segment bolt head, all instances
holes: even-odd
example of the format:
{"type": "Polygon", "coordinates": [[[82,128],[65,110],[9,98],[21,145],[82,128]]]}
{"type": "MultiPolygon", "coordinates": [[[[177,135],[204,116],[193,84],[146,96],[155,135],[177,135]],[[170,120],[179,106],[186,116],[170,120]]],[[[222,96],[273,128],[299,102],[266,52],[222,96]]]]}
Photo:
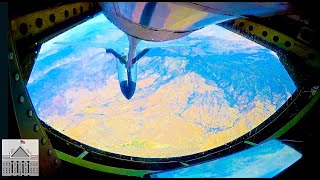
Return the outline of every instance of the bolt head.
{"type": "Polygon", "coordinates": [[[43,145],[46,143],[46,139],[44,138],[43,139],[42,137],[41,142],[43,145]]]}
{"type": "Polygon", "coordinates": [[[16,73],[15,76],[15,80],[18,81],[20,77],[18,73],[16,73]]]}
{"type": "Polygon", "coordinates": [[[8,57],[11,61],[12,60],[14,55],[13,56],[13,52],[9,52],[8,57]]]}
{"type": "Polygon", "coordinates": [[[22,103],[24,103],[24,97],[22,96],[19,97],[19,102],[22,103]]]}
{"type": "Polygon", "coordinates": [[[50,148],[48,151],[48,155],[49,157],[52,153],[52,150],[50,148]]]}
{"type": "Polygon", "coordinates": [[[28,112],[28,116],[31,117],[32,117],[33,113],[32,110],[29,110],[28,112]]]}
{"type": "Polygon", "coordinates": [[[37,132],[38,132],[40,128],[39,125],[35,124],[37,125],[34,125],[34,131],[37,132]]]}

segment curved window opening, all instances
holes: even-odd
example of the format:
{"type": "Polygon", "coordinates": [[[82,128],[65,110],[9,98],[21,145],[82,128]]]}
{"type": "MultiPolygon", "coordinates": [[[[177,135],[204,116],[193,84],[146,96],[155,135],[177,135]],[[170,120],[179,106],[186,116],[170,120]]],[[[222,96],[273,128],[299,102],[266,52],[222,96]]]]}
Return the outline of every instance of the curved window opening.
{"type": "Polygon", "coordinates": [[[106,48],[112,48],[125,59],[128,52],[128,38],[101,14],[94,18],[58,36],[43,44],[31,74],[27,87],[38,117],[43,121],[60,132],[80,142],[99,149],[113,153],[146,158],[163,158],[189,155],[209,150],[223,145],[232,141],[253,130],[279,109],[291,96],[296,89],[294,84],[275,52],[216,25],[211,25],[180,39],[160,43],[142,41],[137,48],[139,52],[146,47],[151,49],[135,64],[137,76],[135,93],[129,100],[122,94],[118,79],[122,74],[118,74],[119,62],[112,54],[106,52],[106,48]]]}

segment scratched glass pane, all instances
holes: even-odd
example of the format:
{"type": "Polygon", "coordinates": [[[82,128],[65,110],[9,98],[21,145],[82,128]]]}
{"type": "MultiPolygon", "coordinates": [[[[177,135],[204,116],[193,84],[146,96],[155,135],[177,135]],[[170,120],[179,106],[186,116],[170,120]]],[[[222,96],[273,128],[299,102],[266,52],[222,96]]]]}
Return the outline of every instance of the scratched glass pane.
{"type": "Polygon", "coordinates": [[[101,14],[92,19],[58,36],[43,44],[31,74],[27,87],[38,116],[45,122],[62,133],[85,144],[107,151],[120,154],[142,157],[173,157],[193,154],[217,147],[234,140],[249,132],[259,125],[284,104],[296,89],[292,80],[280,62],[275,52],[268,49],[216,25],[210,25],[181,39],[163,42],[150,42],[142,41],[138,46],[136,55],[147,47],[151,49],[133,65],[132,75],[137,74],[133,82],[136,86],[131,98],[127,99],[118,84],[126,80],[124,64],[111,53],[106,52],[106,49],[113,50],[125,60],[128,53],[128,38],[101,14]]]}

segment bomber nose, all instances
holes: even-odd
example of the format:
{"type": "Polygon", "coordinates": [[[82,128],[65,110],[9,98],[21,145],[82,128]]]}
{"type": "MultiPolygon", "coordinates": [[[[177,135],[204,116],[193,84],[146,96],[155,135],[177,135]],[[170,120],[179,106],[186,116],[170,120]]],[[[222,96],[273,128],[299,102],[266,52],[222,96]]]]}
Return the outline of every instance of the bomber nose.
{"type": "Polygon", "coordinates": [[[129,101],[133,95],[133,93],[131,96],[129,95],[126,96],[125,94],[125,96],[129,101]]]}
{"type": "Polygon", "coordinates": [[[121,90],[123,94],[126,98],[126,99],[130,100],[132,97],[134,93],[130,93],[129,91],[124,90],[124,88],[121,88],[121,90]]]}
{"type": "Polygon", "coordinates": [[[121,83],[120,81],[120,86],[122,94],[129,100],[130,99],[131,99],[135,91],[136,85],[136,83],[132,81],[131,82],[129,81],[130,82],[126,81],[122,81],[121,83]]]}

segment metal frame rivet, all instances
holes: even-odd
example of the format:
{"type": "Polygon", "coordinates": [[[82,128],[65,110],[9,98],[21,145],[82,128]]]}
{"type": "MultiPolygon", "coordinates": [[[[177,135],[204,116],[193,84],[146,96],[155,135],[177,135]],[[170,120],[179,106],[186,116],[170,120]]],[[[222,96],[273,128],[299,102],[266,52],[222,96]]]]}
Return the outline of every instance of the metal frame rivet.
{"type": "Polygon", "coordinates": [[[13,58],[13,52],[9,52],[8,57],[11,61],[13,58]]]}
{"type": "Polygon", "coordinates": [[[20,77],[18,73],[16,73],[15,76],[15,80],[18,81],[20,77]]]}
{"type": "Polygon", "coordinates": [[[22,103],[24,103],[24,97],[22,96],[19,97],[19,102],[22,103]]]}
{"type": "Polygon", "coordinates": [[[39,125],[35,124],[37,125],[34,125],[34,131],[38,132],[40,128],[39,125]]]}
{"type": "Polygon", "coordinates": [[[48,151],[48,155],[49,157],[52,153],[52,150],[50,148],[48,151]]]}
{"type": "Polygon", "coordinates": [[[28,116],[31,117],[32,117],[33,113],[32,110],[28,110],[28,116]]]}
{"type": "Polygon", "coordinates": [[[43,139],[42,137],[41,142],[43,145],[46,143],[46,139],[44,138],[43,139]]]}
{"type": "Polygon", "coordinates": [[[54,161],[55,166],[56,165],[58,164],[58,160],[56,158],[54,161]]]}

